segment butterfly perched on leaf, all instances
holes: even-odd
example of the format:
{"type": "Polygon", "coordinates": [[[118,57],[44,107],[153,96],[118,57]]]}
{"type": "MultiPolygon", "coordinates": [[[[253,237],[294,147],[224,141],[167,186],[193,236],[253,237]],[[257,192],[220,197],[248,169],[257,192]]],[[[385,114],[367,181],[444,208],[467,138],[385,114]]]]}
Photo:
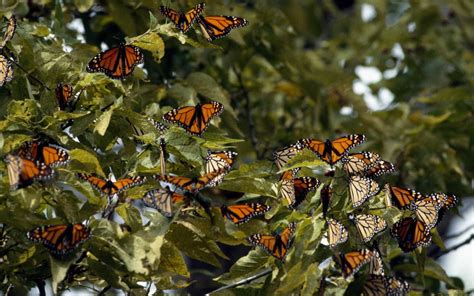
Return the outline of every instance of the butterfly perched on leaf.
{"type": "Polygon", "coordinates": [[[205,159],[205,172],[206,174],[230,169],[234,162],[234,158],[239,154],[232,151],[208,151],[207,155],[205,159]]]}
{"type": "Polygon", "coordinates": [[[391,233],[393,237],[397,239],[400,248],[405,252],[410,252],[421,246],[422,247],[426,247],[430,245],[431,241],[431,235],[425,224],[417,219],[411,217],[407,217],[397,222],[392,226],[391,233]]]}
{"type": "Polygon", "coordinates": [[[114,182],[110,180],[105,180],[101,178],[95,176],[82,173],[76,173],[79,178],[88,182],[97,190],[102,194],[100,195],[106,195],[110,196],[121,193],[127,189],[135,186],[143,184],[147,178],[138,176],[118,180],[114,182]]]}
{"type": "Polygon", "coordinates": [[[16,29],[17,25],[17,21],[15,16],[13,15],[9,18],[8,19],[7,24],[3,39],[0,44],[0,49],[3,49],[6,45],[14,36],[16,29]]]}
{"type": "Polygon", "coordinates": [[[246,26],[249,22],[247,20],[241,17],[220,15],[209,16],[205,16],[199,15],[198,20],[203,36],[210,42],[214,41],[213,40],[227,36],[232,30],[237,28],[246,26]]]}
{"type": "Polygon", "coordinates": [[[7,172],[9,177],[9,181],[11,189],[14,190],[18,188],[23,188],[31,185],[34,181],[39,180],[46,180],[51,178],[54,174],[54,170],[50,167],[38,161],[29,160],[16,155],[9,154],[5,156],[5,161],[7,165],[7,172]]]}
{"type": "Polygon", "coordinates": [[[339,244],[346,242],[348,238],[348,232],[346,228],[338,221],[334,219],[330,218],[326,219],[328,227],[327,235],[329,246],[332,248],[339,244]]]}
{"type": "Polygon", "coordinates": [[[13,78],[14,70],[13,72],[13,67],[11,61],[7,59],[4,55],[0,54],[0,87],[2,87],[5,83],[10,82],[13,78]]]}
{"type": "Polygon", "coordinates": [[[226,206],[227,205],[222,205],[220,209],[223,216],[234,223],[238,225],[244,223],[248,221],[253,217],[259,216],[263,215],[270,210],[270,207],[262,203],[243,203],[245,204],[230,205],[226,206]]]}
{"type": "Polygon", "coordinates": [[[290,170],[283,173],[280,179],[280,195],[287,201],[289,209],[293,209],[296,208],[305,200],[308,193],[314,190],[320,185],[320,181],[318,179],[311,177],[301,177],[295,178],[294,176],[298,170],[290,170]]]}
{"type": "Polygon", "coordinates": [[[437,204],[439,209],[438,214],[438,219],[437,224],[441,221],[446,211],[447,211],[456,205],[458,201],[456,196],[452,194],[438,193],[434,193],[429,195],[429,198],[436,204],[437,204]]]}
{"type": "Polygon", "coordinates": [[[53,255],[65,255],[73,251],[82,243],[90,238],[91,234],[89,228],[79,222],[78,224],[67,224],[51,225],[39,227],[32,230],[27,233],[27,237],[32,241],[42,243],[53,255]]]}
{"type": "Polygon", "coordinates": [[[358,271],[362,266],[370,261],[373,255],[373,251],[366,249],[358,250],[345,253],[339,253],[339,259],[344,277],[347,278],[354,274],[358,272],[358,271]]]}
{"type": "Polygon", "coordinates": [[[177,29],[185,33],[190,29],[198,16],[204,11],[205,7],[205,3],[200,3],[192,9],[184,13],[176,11],[168,7],[164,6],[160,6],[160,12],[174,23],[177,29]]]}
{"type": "Polygon", "coordinates": [[[196,192],[205,188],[210,187],[214,187],[218,185],[222,181],[223,177],[227,174],[227,170],[223,170],[214,172],[199,176],[199,177],[192,178],[181,176],[160,175],[154,176],[157,180],[165,182],[180,188],[181,189],[190,192],[196,192]]]}
{"type": "Polygon", "coordinates": [[[174,109],[164,114],[163,119],[170,123],[177,124],[186,130],[189,134],[194,135],[201,136],[208,127],[212,118],[221,114],[224,108],[222,104],[218,102],[212,101],[209,103],[205,103],[203,104],[199,103],[195,106],[187,106],[174,109]]]}
{"type": "Polygon", "coordinates": [[[356,215],[350,214],[349,219],[353,221],[361,237],[364,242],[368,242],[378,233],[386,229],[387,227],[387,223],[382,217],[370,214],[360,214],[356,215]]]}
{"type": "Polygon", "coordinates": [[[378,183],[370,178],[365,177],[357,175],[349,176],[349,191],[352,203],[353,208],[359,207],[361,205],[368,199],[376,195],[380,190],[378,183]]]}
{"type": "Polygon", "coordinates": [[[416,191],[411,189],[392,186],[385,186],[386,190],[388,190],[390,195],[392,199],[392,203],[399,209],[408,209],[414,212],[418,220],[422,222],[426,225],[427,229],[430,229],[435,226],[438,220],[438,211],[442,208],[443,204],[437,200],[435,196],[426,196],[416,191]]]}
{"type": "Polygon", "coordinates": [[[294,234],[296,230],[296,222],[291,222],[288,226],[279,233],[271,235],[257,234],[252,235],[248,239],[249,243],[253,245],[262,248],[266,252],[276,258],[282,261],[284,260],[287,254],[288,250],[292,244],[294,234]]]}
{"type": "Polygon", "coordinates": [[[352,134],[332,140],[327,139],[326,141],[322,141],[317,139],[312,139],[308,138],[300,140],[300,143],[313,152],[323,161],[327,163],[332,166],[339,162],[343,157],[347,155],[350,149],[361,144],[365,142],[365,136],[361,134],[352,134]]]}
{"type": "Polygon", "coordinates": [[[96,55],[88,64],[87,69],[86,67],[87,72],[101,72],[113,79],[123,79],[128,76],[131,75],[136,65],[140,64],[144,62],[144,58],[143,54],[137,46],[121,44],[119,46],[111,48],[96,55]]]}
{"type": "Polygon", "coordinates": [[[66,111],[71,112],[75,110],[77,103],[82,92],[82,89],[75,97],[73,94],[73,88],[71,85],[62,83],[58,83],[55,90],[55,94],[59,109],[62,111],[66,111]]]}
{"type": "Polygon", "coordinates": [[[374,245],[371,251],[372,251],[373,255],[370,260],[369,263],[369,274],[378,275],[385,275],[385,271],[384,270],[382,257],[377,245],[378,244],[374,244],[374,245]]]}
{"type": "Polygon", "coordinates": [[[153,208],[157,210],[162,214],[167,217],[173,217],[173,205],[179,203],[183,202],[187,199],[184,195],[174,192],[167,188],[165,189],[158,189],[152,190],[147,192],[142,199],[146,206],[153,208]]]}
{"type": "Polygon", "coordinates": [[[388,276],[380,275],[376,275],[371,274],[367,278],[363,287],[363,296],[403,296],[407,295],[410,289],[409,284],[405,281],[398,278],[388,276]]]}
{"type": "Polygon", "coordinates": [[[278,170],[281,170],[284,165],[291,159],[298,154],[304,149],[304,147],[301,143],[297,142],[293,144],[280,150],[274,152],[273,154],[273,158],[278,170]]]}
{"type": "Polygon", "coordinates": [[[67,164],[70,160],[69,152],[64,148],[60,146],[48,143],[47,141],[36,140],[23,143],[20,147],[16,152],[17,155],[25,159],[27,159],[45,164],[46,166],[55,167],[67,164]]]}
{"type": "Polygon", "coordinates": [[[382,159],[378,154],[371,152],[361,152],[359,153],[352,153],[342,158],[343,167],[347,174],[352,175],[358,174],[359,175],[363,175],[369,177],[376,177],[385,174],[393,172],[395,169],[394,165],[391,163],[382,159]]]}

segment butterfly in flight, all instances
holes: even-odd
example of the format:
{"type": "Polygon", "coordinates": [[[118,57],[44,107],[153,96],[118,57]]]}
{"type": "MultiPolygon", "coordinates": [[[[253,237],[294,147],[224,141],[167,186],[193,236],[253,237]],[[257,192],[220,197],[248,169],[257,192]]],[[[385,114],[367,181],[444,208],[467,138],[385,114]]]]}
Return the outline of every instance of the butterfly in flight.
{"type": "Polygon", "coordinates": [[[36,140],[34,141],[30,141],[23,143],[17,151],[16,154],[22,158],[27,159],[45,164],[46,166],[55,167],[65,165],[70,161],[70,157],[68,151],[64,148],[57,145],[47,143],[46,141],[40,141],[36,140]]]}
{"type": "Polygon", "coordinates": [[[293,144],[280,150],[274,152],[273,154],[273,158],[278,170],[281,170],[284,165],[291,159],[298,154],[304,149],[304,147],[301,143],[297,142],[293,144]]]}
{"type": "Polygon", "coordinates": [[[157,180],[165,182],[178,187],[183,190],[194,193],[205,188],[218,186],[217,185],[221,182],[223,178],[227,173],[227,169],[215,172],[209,173],[195,178],[191,178],[182,176],[178,176],[160,175],[154,176],[157,180]]]}
{"type": "Polygon", "coordinates": [[[224,205],[220,208],[222,215],[229,220],[238,225],[244,223],[248,221],[253,217],[259,216],[263,215],[270,210],[270,207],[262,203],[243,203],[245,204],[227,205],[229,206],[224,205]]]}
{"type": "Polygon", "coordinates": [[[199,15],[198,20],[203,36],[210,42],[217,39],[227,36],[232,30],[237,28],[246,26],[249,22],[247,20],[241,17],[231,16],[218,15],[210,16],[205,16],[199,15]]]}
{"type": "Polygon", "coordinates": [[[416,217],[420,221],[426,226],[428,230],[432,228],[437,224],[438,218],[438,211],[442,208],[443,204],[437,201],[435,196],[426,196],[414,190],[398,187],[387,185],[384,190],[388,190],[390,195],[392,199],[392,203],[399,209],[408,209],[415,212],[416,217]]]}
{"type": "Polygon", "coordinates": [[[382,275],[369,274],[364,284],[363,289],[363,296],[403,296],[407,295],[410,289],[409,285],[406,281],[393,277],[386,276],[382,275]]]}
{"type": "Polygon", "coordinates": [[[168,188],[165,189],[158,189],[152,190],[147,192],[142,199],[146,206],[153,208],[157,210],[165,216],[168,217],[173,217],[173,205],[179,203],[183,202],[187,199],[185,196],[172,191],[168,188]]]}
{"type": "Polygon", "coordinates": [[[11,61],[7,59],[4,55],[0,54],[0,87],[2,87],[5,83],[10,82],[13,78],[13,72],[14,74],[13,67],[11,61]]]}
{"type": "Polygon", "coordinates": [[[5,30],[3,39],[0,44],[0,49],[3,49],[6,45],[14,36],[16,29],[17,25],[17,21],[15,16],[13,15],[8,19],[7,23],[6,30],[5,30]]]}
{"type": "Polygon", "coordinates": [[[192,9],[184,13],[176,11],[172,9],[165,6],[160,6],[160,12],[174,23],[177,29],[185,33],[190,29],[198,16],[204,11],[205,7],[205,3],[200,3],[192,9]]]}
{"type": "Polygon", "coordinates": [[[349,191],[353,207],[354,208],[358,207],[364,203],[367,199],[376,195],[380,190],[380,188],[377,182],[369,178],[356,175],[354,175],[349,178],[349,191]]]}
{"type": "Polygon", "coordinates": [[[352,153],[342,158],[342,161],[344,169],[348,175],[356,175],[354,174],[363,175],[369,177],[376,177],[385,174],[393,172],[395,168],[393,164],[380,158],[378,154],[371,152],[362,152],[358,153],[352,153]]]}
{"type": "Polygon", "coordinates": [[[120,44],[119,46],[111,48],[96,55],[88,64],[87,69],[86,67],[87,72],[102,72],[109,77],[113,79],[123,79],[128,76],[131,75],[136,65],[140,64],[144,62],[144,57],[139,48],[135,46],[131,45],[120,44]]]}
{"type": "Polygon", "coordinates": [[[5,161],[7,165],[7,172],[9,177],[9,181],[11,189],[14,190],[18,188],[23,188],[31,185],[34,181],[39,180],[46,180],[51,178],[54,174],[54,170],[50,167],[40,162],[22,158],[22,157],[15,155],[9,154],[5,156],[5,161]]]}
{"type": "Polygon", "coordinates": [[[121,193],[127,189],[131,187],[143,184],[147,178],[138,176],[118,180],[114,182],[110,180],[106,180],[90,175],[82,173],[78,173],[77,176],[82,179],[88,182],[97,190],[102,194],[100,195],[106,195],[110,196],[121,193]]]}
{"type": "Polygon", "coordinates": [[[259,246],[261,248],[266,252],[281,261],[285,260],[288,250],[292,244],[294,234],[296,230],[296,223],[292,221],[289,225],[278,234],[269,235],[257,234],[252,235],[248,239],[249,243],[255,246],[259,246]]]}
{"type": "Polygon", "coordinates": [[[234,158],[239,154],[232,151],[208,151],[207,155],[205,159],[205,172],[206,174],[215,172],[223,170],[227,170],[230,169],[234,162],[234,158]]]}
{"type": "Polygon", "coordinates": [[[353,221],[363,241],[367,243],[378,233],[386,229],[387,225],[386,221],[381,217],[375,215],[369,214],[360,214],[356,215],[350,214],[349,219],[353,221]]]}
{"type": "Polygon", "coordinates": [[[332,248],[339,244],[346,242],[348,238],[348,232],[346,228],[338,221],[334,219],[330,218],[327,219],[328,230],[327,234],[329,245],[332,248]]]}
{"type": "Polygon", "coordinates": [[[68,254],[77,248],[82,243],[90,238],[90,229],[81,223],[76,224],[67,224],[51,225],[39,227],[32,230],[27,233],[27,237],[32,241],[42,243],[52,254],[62,256],[68,254]]]}
{"type": "Polygon", "coordinates": [[[305,200],[308,193],[316,189],[320,185],[320,181],[318,179],[311,177],[302,177],[294,178],[294,176],[298,170],[288,170],[290,171],[285,171],[280,179],[281,184],[280,191],[281,196],[287,201],[289,209],[295,209],[305,200]]]}
{"type": "Polygon", "coordinates": [[[163,119],[170,123],[177,124],[186,130],[189,134],[194,135],[201,136],[208,127],[212,118],[221,114],[224,108],[222,104],[218,102],[212,101],[209,103],[205,103],[203,104],[199,103],[195,106],[187,106],[174,109],[164,114],[163,119]]]}
{"type": "Polygon", "coordinates": [[[315,139],[310,139],[308,138],[300,140],[300,143],[313,152],[323,161],[327,163],[331,166],[335,165],[338,162],[346,155],[350,149],[365,142],[365,136],[361,134],[351,134],[346,136],[338,138],[332,141],[328,139],[326,141],[322,141],[315,139]]]}
{"type": "Polygon", "coordinates": [[[342,270],[344,277],[347,278],[356,273],[362,266],[370,261],[373,255],[373,251],[366,249],[358,250],[342,254],[341,252],[339,255],[339,260],[342,270]]]}
{"type": "Polygon", "coordinates": [[[400,248],[405,252],[410,252],[421,246],[426,247],[430,245],[431,241],[431,236],[425,224],[415,218],[408,217],[401,220],[394,224],[391,230],[392,236],[396,238],[398,242],[400,248]]]}

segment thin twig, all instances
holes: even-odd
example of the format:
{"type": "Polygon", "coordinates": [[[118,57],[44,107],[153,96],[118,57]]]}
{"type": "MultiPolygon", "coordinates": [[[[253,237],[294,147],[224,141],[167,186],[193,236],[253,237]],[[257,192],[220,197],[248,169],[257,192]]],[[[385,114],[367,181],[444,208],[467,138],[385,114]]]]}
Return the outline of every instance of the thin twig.
{"type": "Polygon", "coordinates": [[[446,240],[458,237],[464,234],[469,230],[474,228],[474,225],[471,225],[469,226],[462,231],[459,232],[454,234],[448,235],[445,237],[445,241],[446,240]]]}
{"type": "Polygon", "coordinates": [[[259,278],[269,274],[273,271],[271,270],[273,269],[269,268],[255,275],[245,279],[232,284],[221,287],[211,292],[206,294],[206,295],[210,295],[218,292],[223,290],[233,288],[242,285],[247,284],[259,278]]]}
{"type": "Polygon", "coordinates": [[[262,157],[261,153],[259,153],[258,146],[258,139],[256,134],[255,125],[255,124],[251,115],[251,110],[250,97],[248,91],[245,87],[242,77],[242,74],[234,65],[233,70],[235,73],[238,80],[239,86],[243,95],[245,99],[245,110],[247,119],[247,123],[250,137],[250,140],[254,150],[256,151],[257,157],[260,160],[262,157]]]}
{"type": "Polygon", "coordinates": [[[473,239],[474,241],[474,234],[471,234],[471,236],[469,238],[462,242],[447,249],[438,253],[438,254],[433,256],[434,259],[436,259],[442,256],[460,248],[465,245],[469,244],[473,239]]]}
{"type": "Polygon", "coordinates": [[[109,289],[111,289],[111,286],[109,285],[107,286],[101,291],[97,294],[98,296],[102,295],[106,295],[105,294],[109,289]]]}

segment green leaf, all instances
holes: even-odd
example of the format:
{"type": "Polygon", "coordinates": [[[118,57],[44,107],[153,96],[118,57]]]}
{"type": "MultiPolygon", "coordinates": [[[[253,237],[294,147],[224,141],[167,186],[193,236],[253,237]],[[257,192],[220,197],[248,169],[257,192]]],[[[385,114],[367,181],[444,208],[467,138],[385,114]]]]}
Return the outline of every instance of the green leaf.
{"type": "Polygon", "coordinates": [[[230,284],[235,282],[249,277],[258,273],[266,263],[269,255],[263,251],[259,249],[255,249],[250,251],[246,256],[242,257],[236,262],[232,266],[228,272],[214,279],[214,280],[224,284],[230,284]]]}
{"type": "Polygon", "coordinates": [[[80,13],[84,13],[88,11],[93,5],[94,4],[94,0],[74,0],[74,4],[80,13]]]}
{"type": "Polygon", "coordinates": [[[82,171],[88,173],[96,173],[101,176],[105,177],[106,176],[102,169],[101,165],[95,155],[85,150],[79,149],[74,149],[70,151],[71,162],[70,165],[70,169],[82,171]]]}
{"type": "Polygon", "coordinates": [[[164,42],[161,37],[157,34],[153,32],[147,32],[142,35],[129,39],[134,45],[144,49],[151,52],[153,57],[156,62],[160,62],[163,57],[165,53],[165,46],[164,42]]]}
{"type": "Polygon", "coordinates": [[[51,256],[49,256],[50,258],[51,269],[52,281],[52,285],[53,293],[56,294],[57,292],[58,285],[64,280],[67,274],[67,272],[69,268],[74,262],[74,260],[64,261],[59,260],[55,259],[51,256]]]}
{"type": "Polygon", "coordinates": [[[96,123],[94,128],[94,132],[97,132],[99,135],[104,136],[106,131],[108,127],[109,126],[113,111],[114,110],[110,109],[102,114],[98,119],[96,123]]]}

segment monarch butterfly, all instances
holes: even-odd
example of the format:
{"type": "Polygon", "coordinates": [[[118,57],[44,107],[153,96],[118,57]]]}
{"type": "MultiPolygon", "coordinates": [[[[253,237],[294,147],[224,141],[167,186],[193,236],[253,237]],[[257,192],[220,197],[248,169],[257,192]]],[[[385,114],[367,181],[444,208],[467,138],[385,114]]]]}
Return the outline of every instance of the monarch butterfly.
{"type": "Polygon", "coordinates": [[[205,159],[205,172],[206,174],[229,169],[232,165],[234,161],[234,158],[238,155],[236,152],[228,151],[216,151],[214,152],[208,151],[207,156],[205,159]]]}
{"type": "Polygon", "coordinates": [[[0,87],[2,87],[6,82],[10,82],[13,78],[13,67],[11,61],[6,58],[5,56],[0,54],[0,87]]]}
{"type": "Polygon", "coordinates": [[[386,221],[382,218],[378,216],[370,214],[362,214],[356,215],[350,214],[348,218],[354,222],[359,233],[361,237],[364,242],[369,242],[374,236],[376,234],[386,229],[387,225],[386,221]]]}
{"type": "Polygon", "coordinates": [[[235,224],[239,225],[248,221],[253,217],[262,215],[269,211],[270,207],[262,203],[244,203],[246,204],[241,204],[225,206],[225,205],[221,206],[221,212],[223,216],[231,221],[235,224]]]}
{"type": "Polygon", "coordinates": [[[67,111],[71,112],[74,111],[77,103],[81,94],[82,94],[82,90],[75,96],[73,96],[73,90],[72,86],[68,84],[58,83],[55,90],[55,94],[59,109],[63,111],[67,111]]]}
{"type": "Polygon", "coordinates": [[[62,147],[55,145],[42,141],[30,141],[23,143],[17,152],[17,155],[23,158],[38,162],[43,163],[47,166],[54,167],[67,164],[70,160],[70,157],[68,151],[62,147]]]}
{"type": "Polygon", "coordinates": [[[247,20],[241,17],[231,16],[218,15],[212,16],[205,16],[199,15],[198,20],[203,36],[210,42],[214,41],[213,40],[227,36],[233,29],[246,26],[249,22],[247,20]]]}
{"type": "Polygon", "coordinates": [[[453,207],[453,206],[457,204],[457,197],[454,195],[450,194],[438,193],[433,193],[435,194],[430,194],[429,197],[440,208],[438,212],[438,220],[436,224],[438,224],[442,219],[446,211],[453,207]]]}
{"type": "Polygon", "coordinates": [[[280,188],[282,197],[288,202],[288,208],[293,209],[297,208],[305,199],[308,193],[319,187],[320,183],[318,179],[311,177],[306,177],[292,178],[297,173],[293,170],[284,172],[281,178],[281,186],[280,188]]]}
{"type": "Polygon", "coordinates": [[[168,122],[175,123],[179,125],[192,135],[201,136],[206,129],[207,129],[212,118],[219,115],[224,109],[222,104],[218,102],[212,101],[210,103],[206,103],[202,104],[199,103],[195,106],[187,106],[174,109],[163,115],[163,119],[168,122]]]}
{"type": "Polygon", "coordinates": [[[8,20],[7,26],[6,28],[2,42],[0,44],[0,49],[3,49],[6,45],[13,37],[16,30],[17,24],[16,18],[13,14],[8,20]]]}
{"type": "Polygon", "coordinates": [[[373,252],[367,249],[358,250],[349,252],[344,254],[340,253],[339,255],[339,259],[344,277],[347,278],[354,274],[365,264],[369,262],[373,255],[373,252]]]}
{"type": "Polygon", "coordinates": [[[200,3],[190,10],[185,13],[178,12],[170,8],[164,6],[160,6],[160,11],[163,15],[171,20],[175,25],[177,29],[185,33],[189,30],[195,21],[197,16],[201,14],[205,7],[205,3],[200,3]]]}
{"type": "Polygon", "coordinates": [[[321,160],[327,163],[332,166],[342,159],[348,152],[352,148],[365,142],[365,136],[361,134],[351,134],[346,136],[338,138],[332,141],[328,139],[324,142],[316,139],[310,139],[308,138],[300,140],[303,145],[307,148],[314,152],[321,160]]]}
{"type": "Polygon", "coordinates": [[[346,242],[348,238],[348,232],[346,228],[338,221],[334,219],[329,218],[325,221],[327,221],[328,227],[328,238],[329,246],[332,248],[339,244],[346,242]]]}
{"type": "Polygon", "coordinates": [[[28,160],[15,155],[8,154],[5,158],[5,162],[7,163],[7,170],[9,178],[10,186],[12,190],[29,186],[36,180],[44,180],[49,179],[54,175],[54,170],[50,167],[44,164],[37,161],[28,160]]]}
{"type": "Polygon", "coordinates": [[[381,275],[369,275],[367,278],[363,287],[363,296],[404,296],[409,292],[410,288],[409,284],[405,281],[394,277],[390,277],[381,275]]]}
{"type": "Polygon", "coordinates": [[[369,198],[377,194],[380,189],[378,183],[373,180],[372,179],[356,175],[349,177],[349,191],[352,202],[353,208],[355,208],[361,205],[369,198]]]}
{"type": "Polygon", "coordinates": [[[442,208],[442,204],[436,202],[436,198],[433,196],[425,196],[420,193],[413,190],[397,187],[391,186],[387,186],[390,193],[395,206],[401,209],[408,209],[414,211],[417,219],[424,223],[428,229],[429,229],[435,226],[438,220],[438,211],[442,208]]]}
{"type": "Polygon", "coordinates": [[[369,274],[380,275],[385,275],[382,258],[377,246],[376,246],[372,249],[373,255],[369,262],[369,274]]]}
{"type": "Polygon", "coordinates": [[[109,77],[113,79],[122,79],[131,74],[134,70],[135,66],[144,62],[144,57],[138,47],[131,45],[120,44],[119,46],[111,48],[96,55],[88,64],[87,69],[86,67],[87,72],[102,72],[109,77]]]}
{"type": "Polygon", "coordinates": [[[361,152],[359,153],[352,153],[342,158],[343,166],[347,174],[352,175],[357,174],[366,175],[364,176],[374,177],[394,171],[394,165],[391,163],[381,159],[379,155],[375,153],[371,152],[361,152]]]}
{"type": "Polygon", "coordinates": [[[78,224],[67,224],[51,225],[39,227],[32,230],[27,233],[27,238],[33,241],[42,243],[52,254],[59,255],[65,255],[73,251],[80,244],[90,238],[90,229],[79,222],[78,224]]]}
{"type": "Polygon", "coordinates": [[[289,248],[292,246],[293,236],[296,230],[296,222],[291,222],[288,227],[284,229],[278,234],[269,235],[255,234],[249,237],[248,240],[250,244],[261,247],[264,251],[281,261],[285,259],[289,248]]]}
{"type": "Polygon", "coordinates": [[[392,236],[396,238],[398,242],[399,246],[404,252],[408,252],[412,251],[421,246],[426,247],[430,245],[431,241],[431,236],[428,229],[424,223],[412,217],[408,217],[401,220],[394,224],[391,230],[392,236]]]}
{"type": "Polygon", "coordinates": [[[142,199],[146,206],[153,208],[157,210],[165,216],[168,217],[173,217],[172,205],[178,203],[182,202],[186,199],[185,196],[172,191],[167,188],[165,189],[158,189],[152,190],[147,192],[142,199]]]}
{"type": "Polygon", "coordinates": [[[186,191],[192,192],[196,192],[205,188],[210,187],[214,187],[218,185],[222,181],[223,177],[227,174],[226,170],[219,171],[203,175],[195,178],[191,178],[180,176],[159,175],[154,177],[158,180],[165,182],[176,186],[186,191]]]}
{"type": "Polygon", "coordinates": [[[302,151],[304,147],[301,143],[297,142],[296,143],[277,151],[273,153],[273,158],[276,165],[279,170],[281,170],[284,165],[292,158],[302,151]]]}
{"type": "Polygon", "coordinates": [[[110,180],[104,180],[100,178],[90,175],[82,173],[77,173],[77,176],[82,179],[89,182],[93,187],[101,193],[101,195],[106,195],[111,196],[115,194],[118,194],[131,187],[136,186],[142,184],[146,181],[146,177],[142,177],[138,176],[129,178],[121,179],[114,182],[110,180]]]}
{"type": "Polygon", "coordinates": [[[325,219],[329,208],[330,202],[330,200],[332,196],[332,190],[330,185],[327,184],[322,187],[320,195],[322,206],[322,210],[323,216],[325,219]]]}

